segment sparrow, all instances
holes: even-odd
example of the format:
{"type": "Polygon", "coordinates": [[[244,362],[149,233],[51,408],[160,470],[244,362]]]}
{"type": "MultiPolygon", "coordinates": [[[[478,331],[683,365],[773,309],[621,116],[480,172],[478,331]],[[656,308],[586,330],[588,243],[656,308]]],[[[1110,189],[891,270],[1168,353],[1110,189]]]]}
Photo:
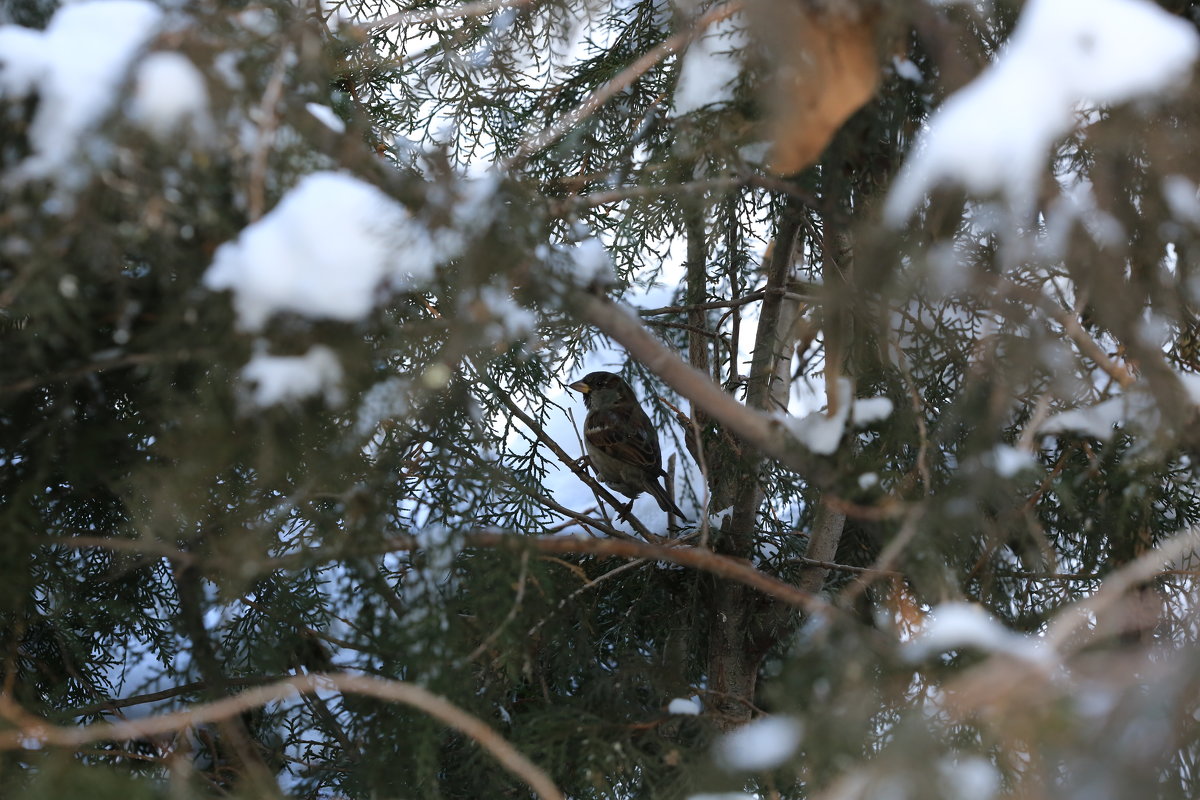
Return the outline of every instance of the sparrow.
{"type": "Polygon", "coordinates": [[[644,492],[653,496],[662,510],[672,513],[687,522],[687,517],[671,499],[661,479],[667,477],[661,465],[661,451],[657,433],[628,383],[619,376],[610,372],[599,371],[590,373],[567,387],[582,394],[587,413],[584,424],[585,446],[591,463],[600,480],[611,488],[629,497],[631,501],[644,492]]]}

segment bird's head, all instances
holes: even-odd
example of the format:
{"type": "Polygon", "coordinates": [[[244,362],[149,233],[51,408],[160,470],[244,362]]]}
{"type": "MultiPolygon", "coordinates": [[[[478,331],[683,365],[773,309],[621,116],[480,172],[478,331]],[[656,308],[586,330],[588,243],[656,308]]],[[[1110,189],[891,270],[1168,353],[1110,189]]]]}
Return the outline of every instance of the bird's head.
{"type": "Polygon", "coordinates": [[[584,395],[585,405],[590,408],[596,403],[602,405],[609,405],[622,400],[632,399],[636,400],[632,390],[626,381],[614,373],[602,371],[597,371],[588,374],[567,387],[584,395]]]}

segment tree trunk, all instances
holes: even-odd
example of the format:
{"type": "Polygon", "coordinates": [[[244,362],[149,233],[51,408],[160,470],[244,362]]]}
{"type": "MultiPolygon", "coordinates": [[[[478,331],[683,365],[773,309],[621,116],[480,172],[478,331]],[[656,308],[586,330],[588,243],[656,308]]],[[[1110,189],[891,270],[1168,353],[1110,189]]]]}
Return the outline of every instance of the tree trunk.
{"type": "MultiPolygon", "coordinates": [[[[741,586],[718,582],[713,585],[707,656],[709,685],[715,699],[712,704],[724,729],[736,728],[751,718],[758,673],[762,659],[781,631],[771,602],[741,586]]],[[[791,347],[787,335],[793,328],[794,313],[784,314],[782,293],[794,264],[793,254],[800,221],[800,208],[790,204],[784,211],[768,266],[767,295],[763,301],[747,390],[747,404],[758,409],[770,408],[779,359],[790,360],[791,347]],[[787,328],[780,329],[785,318],[787,328]]],[[[713,544],[716,551],[739,558],[750,558],[756,545],[757,513],[763,499],[759,470],[761,459],[747,448],[742,448],[733,438],[718,431],[704,442],[707,451],[716,455],[708,462],[720,465],[710,480],[715,509],[734,508],[713,544]]]]}

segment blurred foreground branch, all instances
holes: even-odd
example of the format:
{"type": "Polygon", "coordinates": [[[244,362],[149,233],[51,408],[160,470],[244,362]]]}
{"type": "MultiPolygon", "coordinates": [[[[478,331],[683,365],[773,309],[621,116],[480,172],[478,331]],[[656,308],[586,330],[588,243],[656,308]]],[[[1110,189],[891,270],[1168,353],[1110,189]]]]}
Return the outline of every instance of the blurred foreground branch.
{"type": "Polygon", "coordinates": [[[14,723],[18,729],[0,732],[0,750],[37,750],[47,745],[72,748],[100,741],[119,741],[172,733],[202,724],[228,720],[248,710],[289,698],[293,693],[312,694],[331,689],[413,706],[474,740],[513,774],[525,782],[544,800],[562,800],[563,795],[544,771],[530,761],[487,724],[441,697],[411,683],[343,673],[301,675],[177,712],[138,720],[94,724],[80,727],[57,727],[25,712],[7,695],[0,696],[0,715],[14,723]]]}

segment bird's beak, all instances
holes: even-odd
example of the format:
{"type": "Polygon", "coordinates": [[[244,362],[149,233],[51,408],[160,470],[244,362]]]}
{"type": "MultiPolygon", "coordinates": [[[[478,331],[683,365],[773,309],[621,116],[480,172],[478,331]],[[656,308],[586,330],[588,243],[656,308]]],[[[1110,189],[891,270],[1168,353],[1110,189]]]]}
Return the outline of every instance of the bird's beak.
{"type": "Polygon", "coordinates": [[[568,385],[568,388],[586,395],[590,390],[590,386],[581,380],[568,385]]]}

